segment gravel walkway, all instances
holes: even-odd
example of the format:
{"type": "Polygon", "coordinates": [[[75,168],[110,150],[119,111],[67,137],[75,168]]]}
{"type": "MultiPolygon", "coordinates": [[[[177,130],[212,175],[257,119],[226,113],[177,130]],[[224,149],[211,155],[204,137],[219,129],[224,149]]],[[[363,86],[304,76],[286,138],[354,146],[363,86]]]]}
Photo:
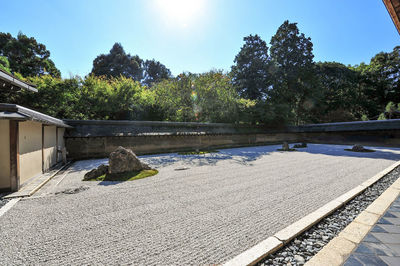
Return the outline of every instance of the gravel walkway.
{"type": "Polygon", "coordinates": [[[33,197],[21,200],[0,219],[0,264],[44,264],[48,265],[81,264],[132,264],[136,265],[173,264],[201,264],[222,263],[247,249],[363,182],[400,159],[400,149],[380,149],[373,153],[356,153],[343,151],[349,146],[329,145],[310,145],[305,149],[301,149],[297,152],[276,152],[277,146],[264,146],[221,150],[220,153],[197,156],[179,156],[175,154],[168,154],[142,157],[145,161],[159,170],[158,175],[144,179],[121,183],[99,182],[81,182],[85,172],[106,161],[102,160],[79,161],[51,181],[33,197]]]}

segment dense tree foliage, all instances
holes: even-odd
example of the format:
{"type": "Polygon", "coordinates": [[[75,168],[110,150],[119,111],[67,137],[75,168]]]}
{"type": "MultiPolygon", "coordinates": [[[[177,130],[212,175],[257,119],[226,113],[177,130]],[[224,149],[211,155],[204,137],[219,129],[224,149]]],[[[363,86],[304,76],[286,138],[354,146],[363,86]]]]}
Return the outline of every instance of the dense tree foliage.
{"type": "Polygon", "coordinates": [[[29,76],[36,76],[49,74],[54,77],[60,77],[60,72],[50,58],[50,52],[47,50],[45,45],[37,42],[33,37],[28,37],[22,33],[18,33],[17,38],[15,38],[9,33],[0,33],[0,56],[3,56],[7,58],[9,62],[9,68],[11,72],[17,72],[26,77],[29,76]]]}
{"type": "Polygon", "coordinates": [[[80,119],[144,120],[190,121],[209,122],[236,122],[246,113],[246,109],[252,106],[251,101],[239,98],[228,76],[220,71],[212,71],[204,74],[196,74],[184,73],[175,78],[167,79],[155,84],[153,87],[143,86],[138,82],[122,76],[115,78],[98,77],[91,75],[84,78],[74,77],[67,79],[54,78],[48,75],[40,77],[30,77],[29,81],[36,84],[39,92],[33,93],[26,91],[21,91],[15,99],[8,98],[8,102],[19,104],[59,118],[80,119]]]}
{"type": "Polygon", "coordinates": [[[356,120],[363,115],[362,106],[364,98],[358,85],[359,79],[359,74],[354,70],[345,66],[345,65],[335,62],[317,62],[317,70],[320,81],[320,89],[322,89],[323,96],[320,103],[319,113],[317,117],[317,121],[333,122],[348,121],[356,120]]]}
{"type": "Polygon", "coordinates": [[[6,72],[11,74],[11,71],[9,62],[7,58],[7,57],[4,56],[0,56],[0,69],[6,72]]]}
{"type": "Polygon", "coordinates": [[[384,52],[379,53],[372,58],[369,64],[362,63],[354,68],[361,75],[360,84],[362,86],[362,90],[366,98],[366,102],[363,107],[365,108],[366,112],[370,118],[376,118],[390,101],[396,102],[400,102],[400,46],[396,46],[393,51],[388,53],[384,52]]]}
{"type": "Polygon", "coordinates": [[[158,61],[154,60],[155,59],[145,61],[137,55],[133,56],[126,52],[120,43],[115,43],[108,54],[102,54],[96,57],[93,62],[92,74],[96,76],[105,76],[109,78],[115,78],[121,76],[131,78],[136,81],[140,81],[145,84],[150,86],[154,83],[171,77],[171,71],[164,65],[158,61]]]}
{"type": "Polygon", "coordinates": [[[155,83],[172,77],[171,71],[164,65],[160,63],[160,62],[153,59],[154,60],[146,60],[143,65],[143,83],[150,86],[155,83]]]}
{"type": "Polygon", "coordinates": [[[396,104],[392,102],[389,102],[386,106],[385,111],[379,115],[378,120],[395,119],[400,119],[400,103],[396,104]]]}
{"type": "Polygon", "coordinates": [[[301,33],[296,24],[285,20],[272,38],[269,45],[257,35],[250,35],[244,38],[244,44],[239,51],[230,72],[212,71],[200,74],[186,73],[173,77],[169,69],[156,60],[143,60],[139,56],[126,53],[121,45],[116,43],[107,55],[100,55],[94,60],[92,73],[85,77],[59,78],[59,72],[49,58],[50,53],[33,39],[21,34],[15,40],[10,34],[0,34],[0,68],[37,85],[38,93],[24,91],[0,94],[0,102],[17,103],[59,118],[82,119],[112,119],[217,122],[264,124],[277,127],[287,124],[295,124],[400,118],[400,46],[395,47],[392,52],[382,52],[373,57],[368,64],[364,63],[354,66],[348,66],[335,62],[314,62],[313,45],[310,38],[301,33]]]}
{"type": "Polygon", "coordinates": [[[159,83],[152,87],[152,91],[156,94],[156,104],[160,109],[161,113],[164,115],[163,120],[182,121],[224,122],[237,122],[240,115],[240,110],[247,101],[241,101],[231,82],[230,78],[221,71],[211,71],[203,74],[196,74],[184,73],[175,78],[166,80],[159,83]]]}
{"type": "Polygon", "coordinates": [[[126,53],[120,43],[115,43],[108,54],[102,54],[96,57],[93,62],[92,74],[96,76],[118,77],[122,75],[122,76],[130,78],[137,81],[141,80],[143,76],[142,71],[142,66],[143,60],[136,55],[132,56],[126,53]]]}

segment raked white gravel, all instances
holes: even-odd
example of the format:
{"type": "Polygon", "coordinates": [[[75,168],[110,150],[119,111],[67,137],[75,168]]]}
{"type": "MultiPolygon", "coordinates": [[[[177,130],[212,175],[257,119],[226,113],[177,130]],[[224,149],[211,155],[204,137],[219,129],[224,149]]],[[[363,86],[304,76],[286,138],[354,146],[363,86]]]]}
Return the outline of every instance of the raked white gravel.
{"type": "Polygon", "coordinates": [[[53,265],[76,264],[103,264],[164,265],[205,264],[222,263],[260,242],[285,227],[360,184],[400,159],[400,149],[379,148],[373,153],[358,153],[343,151],[350,146],[310,144],[308,148],[293,152],[277,152],[278,146],[262,146],[220,150],[219,153],[196,156],[181,156],[174,153],[140,157],[146,162],[159,170],[159,175],[129,182],[114,183],[104,182],[81,182],[84,173],[108,160],[90,160],[77,162],[69,168],[68,172],[55,177],[31,198],[23,199],[0,218],[0,265],[13,264],[38,264],[53,265]],[[55,193],[82,186],[90,188],[75,194],[55,193]]]}

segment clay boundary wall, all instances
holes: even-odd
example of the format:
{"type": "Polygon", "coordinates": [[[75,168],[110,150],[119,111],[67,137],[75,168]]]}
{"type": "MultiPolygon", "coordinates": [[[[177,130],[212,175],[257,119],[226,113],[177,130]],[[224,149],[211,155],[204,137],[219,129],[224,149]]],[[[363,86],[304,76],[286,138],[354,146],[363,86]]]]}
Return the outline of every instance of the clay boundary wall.
{"type": "Polygon", "coordinates": [[[163,153],[201,149],[225,148],[256,145],[279,144],[286,140],[291,143],[304,141],[310,143],[345,144],[351,145],[356,144],[380,146],[400,147],[400,119],[394,120],[336,123],[293,126],[277,129],[266,128],[259,126],[211,123],[158,122],[146,121],[92,121],[64,120],[74,129],[66,129],[65,140],[69,159],[103,158],[119,146],[129,147],[139,155],[146,154],[163,153]]]}

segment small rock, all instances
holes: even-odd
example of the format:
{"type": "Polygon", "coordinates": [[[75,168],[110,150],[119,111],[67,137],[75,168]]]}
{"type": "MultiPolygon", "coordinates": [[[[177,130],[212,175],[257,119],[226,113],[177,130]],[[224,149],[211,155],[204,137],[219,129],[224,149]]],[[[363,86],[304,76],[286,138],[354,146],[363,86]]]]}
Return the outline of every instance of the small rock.
{"type": "Polygon", "coordinates": [[[282,146],[282,150],[285,151],[289,151],[290,149],[288,143],[289,142],[284,142],[282,146]]]}
{"type": "Polygon", "coordinates": [[[107,173],[108,171],[108,166],[103,164],[99,166],[99,167],[88,172],[84,175],[84,180],[87,180],[96,178],[101,176],[107,173]]]}
{"type": "Polygon", "coordinates": [[[300,144],[296,144],[292,147],[295,148],[306,148],[307,147],[307,143],[304,143],[304,142],[300,144]]]}
{"type": "Polygon", "coordinates": [[[364,151],[364,147],[363,146],[359,144],[355,144],[351,149],[351,150],[360,152],[364,151]]]}
{"type": "Polygon", "coordinates": [[[295,255],[294,258],[298,264],[304,264],[305,263],[305,259],[301,256],[299,255],[295,255]]]}

